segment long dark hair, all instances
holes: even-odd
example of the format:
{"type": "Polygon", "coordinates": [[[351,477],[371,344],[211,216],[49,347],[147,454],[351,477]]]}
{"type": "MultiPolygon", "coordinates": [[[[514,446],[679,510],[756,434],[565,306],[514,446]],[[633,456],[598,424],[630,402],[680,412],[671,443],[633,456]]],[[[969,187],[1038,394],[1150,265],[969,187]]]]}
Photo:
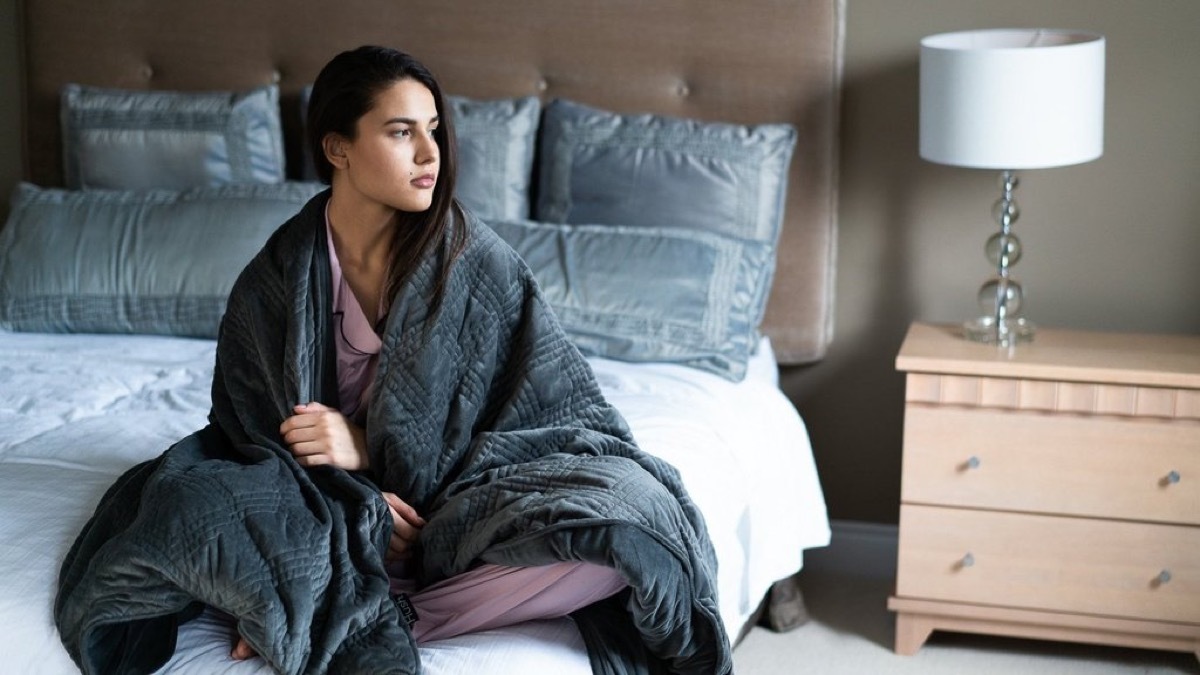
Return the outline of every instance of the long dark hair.
{"type": "Polygon", "coordinates": [[[332,181],[333,167],[325,156],[323,141],[328,134],[334,133],[349,139],[355,139],[358,120],[373,108],[380,93],[398,81],[411,79],[424,85],[434,97],[439,123],[435,138],[439,150],[440,166],[430,208],[421,212],[398,212],[391,243],[391,260],[384,292],[389,304],[417,268],[424,256],[437,249],[442,259],[441,269],[431,299],[435,313],[440,304],[453,262],[466,246],[466,233],[464,210],[454,197],[457,172],[457,156],[453,120],[438,82],[426,67],[410,55],[390,48],[375,46],[364,46],[336,55],[321,71],[313,84],[306,119],[307,138],[320,180],[329,185],[332,181]]]}

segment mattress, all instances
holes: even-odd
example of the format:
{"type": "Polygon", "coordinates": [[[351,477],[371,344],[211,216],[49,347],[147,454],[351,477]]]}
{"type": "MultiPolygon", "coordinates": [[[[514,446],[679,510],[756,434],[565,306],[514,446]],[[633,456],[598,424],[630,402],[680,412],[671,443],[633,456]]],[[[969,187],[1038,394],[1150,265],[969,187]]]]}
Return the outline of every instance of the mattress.
{"type": "MultiPolygon", "coordinates": [[[[4,673],[78,673],[60,642],[51,616],[58,572],[63,557],[109,485],[132,464],[156,456],[169,445],[206,423],[215,341],[173,337],[0,333],[0,627],[0,653],[4,653],[4,673]]],[[[770,343],[763,339],[745,380],[736,383],[680,365],[632,364],[602,359],[590,360],[606,397],[625,415],[641,448],[676,465],[692,498],[703,513],[718,557],[719,609],[729,635],[736,636],[772,583],[801,569],[804,549],[827,545],[830,535],[825,505],[803,421],[780,391],[770,343]]],[[[569,618],[533,622],[432,643],[420,648],[424,672],[438,674],[555,672],[563,675],[591,673],[581,638],[569,618]]],[[[261,659],[238,663],[229,660],[233,629],[228,619],[211,610],[181,629],[175,656],[166,670],[173,673],[268,673],[261,659]]]]}

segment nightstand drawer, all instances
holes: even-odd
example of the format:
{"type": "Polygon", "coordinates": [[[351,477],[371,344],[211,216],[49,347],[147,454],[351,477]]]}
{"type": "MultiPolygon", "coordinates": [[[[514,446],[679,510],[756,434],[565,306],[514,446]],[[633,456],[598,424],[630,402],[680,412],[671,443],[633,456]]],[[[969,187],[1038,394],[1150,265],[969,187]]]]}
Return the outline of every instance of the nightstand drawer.
{"type": "Polygon", "coordinates": [[[902,500],[907,502],[1191,524],[1200,524],[1200,424],[1193,421],[1021,412],[989,409],[908,404],[905,415],[902,500]]]}
{"type": "Polygon", "coordinates": [[[901,509],[897,596],[903,597],[1180,622],[1200,623],[1200,528],[1178,526],[904,505],[901,509]]]}

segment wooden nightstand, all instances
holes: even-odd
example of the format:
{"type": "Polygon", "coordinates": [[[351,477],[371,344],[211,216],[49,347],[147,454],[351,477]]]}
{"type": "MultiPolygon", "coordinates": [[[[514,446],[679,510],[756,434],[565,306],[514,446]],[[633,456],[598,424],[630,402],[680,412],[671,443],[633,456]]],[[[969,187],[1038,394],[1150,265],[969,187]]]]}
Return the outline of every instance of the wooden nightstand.
{"type": "Polygon", "coordinates": [[[907,373],[897,585],[887,606],[897,613],[895,650],[902,655],[916,653],[934,629],[1097,643],[1200,653],[1200,336],[1127,335],[1041,329],[1033,342],[1009,350],[962,340],[958,327],[913,324],[896,359],[897,369],[907,373]]]}

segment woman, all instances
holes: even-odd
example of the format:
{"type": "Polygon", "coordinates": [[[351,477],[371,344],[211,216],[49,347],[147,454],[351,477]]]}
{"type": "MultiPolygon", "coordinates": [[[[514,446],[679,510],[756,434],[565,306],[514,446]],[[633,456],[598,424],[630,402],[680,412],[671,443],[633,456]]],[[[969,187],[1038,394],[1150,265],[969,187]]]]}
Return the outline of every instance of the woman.
{"type": "MultiPolygon", "coordinates": [[[[438,84],[427,69],[409,55],[390,49],[369,46],[337,55],[320,73],[311,92],[307,129],[319,177],[332,188],[325,209],[332,282],[340,410],[314,402],[297,406],[280,428],[282,438],[301,466],[330,465],[350,471],[370,470],[363,424],[382,342],[381,336],[393,295],[424,256],[451,230],[450,263],[461,251],[467,235],[464,210],[454,198],[455,152],[453,128],[438,84]]],[[[484,565],[408,596],[419,618],[411,627],[418,643],[539,618],[559,617],[615,593],[626,585],[612,568],[573,562],[534,568],[518,568],[484,565]]],[[[425,521],[394,492],[384,492],[393,525],[388,554],[393,561],[406,558],[425,521]]],[[[249,658],[254,650],[239,636],[232,653],[235,659],[249,658]]],[[[392,588],[412,591],[413,582],[399,575],[392,588]]]]}

